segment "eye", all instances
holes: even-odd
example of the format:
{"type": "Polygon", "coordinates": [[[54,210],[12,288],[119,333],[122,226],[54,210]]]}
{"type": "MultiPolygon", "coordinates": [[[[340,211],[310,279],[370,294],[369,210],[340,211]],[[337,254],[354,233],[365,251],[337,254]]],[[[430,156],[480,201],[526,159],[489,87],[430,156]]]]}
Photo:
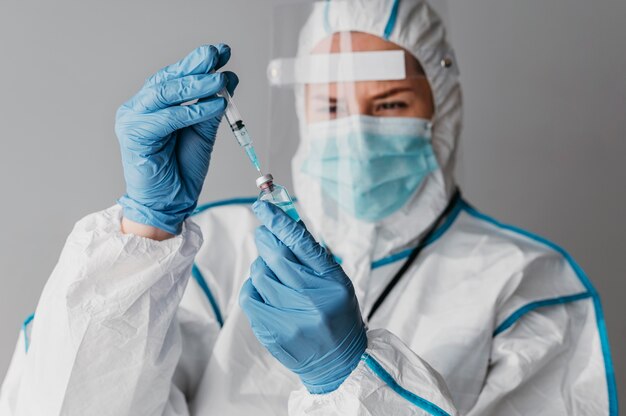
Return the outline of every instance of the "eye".
{"type": "Polygon", "coordinates": [[[326,113],[333,114],[337,112],[337,105],[333,104],[326,106],[322,105],[317,107],[316,110],[316,112],[322,114],[326,113]]]}
{"type": "Polygon", "coordinates": [[[390,102],[386,102],[378,104],[377,103],[375,110],[378,111],[382,111],[399,110],[408,108],[408,104],[406,102],[400,101],[388,101],[390,102]]]}
{"type": "Polygon", "coordinates": [[[330,103],[327,105],[321,105],[317,107],[316,111],[321,114],[325,114],[323,113],[335,115],[338,113],[343,113],[347,111],[347,109],[344,103],[340,102],[332,102],[334,103],[330,103]]]}

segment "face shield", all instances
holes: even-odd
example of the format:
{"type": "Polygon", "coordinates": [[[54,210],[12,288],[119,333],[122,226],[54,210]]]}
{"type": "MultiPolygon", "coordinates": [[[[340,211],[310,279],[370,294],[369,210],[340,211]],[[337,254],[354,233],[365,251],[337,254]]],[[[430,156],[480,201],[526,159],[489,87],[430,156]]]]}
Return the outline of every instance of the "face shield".
{"type": "Polygon", "coordinates": [[[332,224],[376,224],[403,209],[427,177],[439,167],[432,146],[432,120],[435,110],[433,94],[424,70],[416,58],[405,49],[374,34],[350,28],[351,12],[348,2],[334,1],[278,7],[275,16],[274,58],[268,64],[267,73],[272,89],[269,168],[276,180],[294,189],[305,217],[326,229],[333,228],[332,224]]]}

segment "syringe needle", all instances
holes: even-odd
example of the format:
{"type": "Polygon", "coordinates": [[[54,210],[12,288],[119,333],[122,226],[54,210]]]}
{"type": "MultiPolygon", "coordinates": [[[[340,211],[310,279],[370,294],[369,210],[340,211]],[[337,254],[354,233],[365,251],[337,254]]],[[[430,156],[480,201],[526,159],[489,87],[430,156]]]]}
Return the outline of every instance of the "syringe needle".
{"type": "Polygon", "coordinates": [[[258,160],[254,147],[250,144],[251,145],[244,146],[244,148],[250,160],[255,167],[258,172],[261,173],[261,169],[258,160]]]}

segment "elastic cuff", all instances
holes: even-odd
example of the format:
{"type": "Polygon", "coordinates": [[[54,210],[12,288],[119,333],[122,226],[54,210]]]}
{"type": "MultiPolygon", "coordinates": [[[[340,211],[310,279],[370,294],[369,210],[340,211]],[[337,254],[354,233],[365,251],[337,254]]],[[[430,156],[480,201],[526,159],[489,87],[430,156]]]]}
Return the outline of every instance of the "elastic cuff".
{"type": "Polygon", "coordinates": [[[182,224],[186,216],[172,216],[153,210],[142,205],[125,195],[116,202],[123,207],[123,216],[128,219],[135,222],[155,227],[174,235],[179,235],[182,230],[182,224]]]}

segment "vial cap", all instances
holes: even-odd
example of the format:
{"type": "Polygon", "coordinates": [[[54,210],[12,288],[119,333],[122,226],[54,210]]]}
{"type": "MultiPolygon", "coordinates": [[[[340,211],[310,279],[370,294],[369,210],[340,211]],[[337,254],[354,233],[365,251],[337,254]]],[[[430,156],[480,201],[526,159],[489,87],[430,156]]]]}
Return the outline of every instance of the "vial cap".
{"type": "Polygon", "coordinates": [[[260,189],[262,185],[269,182],[272,182],[274,178],[273,178],[272,174],[268,173],[256,179],[256,186],[260,189]]]}

